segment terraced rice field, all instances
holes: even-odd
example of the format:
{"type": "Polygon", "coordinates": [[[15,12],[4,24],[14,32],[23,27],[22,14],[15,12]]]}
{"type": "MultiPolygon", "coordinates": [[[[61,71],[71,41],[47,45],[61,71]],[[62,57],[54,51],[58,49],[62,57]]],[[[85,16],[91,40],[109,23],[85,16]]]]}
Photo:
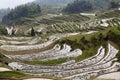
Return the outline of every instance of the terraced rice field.
{"type": "Polygon", "coordinates": [[[97,19],[93,19],[82,22],[77,21],[73,21],[67,22],[67,21],[60,23],[55,23],[48,26],[42,29],[40,29],[40,32],[45,32],[49,34],[49,33],[52,35],[45,37],[48,39],[43,42],[41,41],[43,41],[42,37],[9,37],[1,36],[0,39],[0,49],[3,54],[11,60],[8,64],[8,66],[12,68],[14,70],[29,74],[40,76],[49,76],[54,77],[58,79],[73,80],[86,80],[100,76],[106,74],[116,72],[120,69],[120,63],[118,63],[118,60],[116,56],[118,54],[119,50],[116,48],[110,43],[109,42],[107,48],[105,48],[101,45],[97,51],[97,53],[94,53],[95,55],[81,61],[76,61],[76,58],[81,55],[84,54],[82,50],[83,49],[78,48],[74,50],[73,50],[71,45],[65,44],[60,45],[59,43],[55,43],[56,41],[67,37],[72,36],[79,34],[79,35],[86,34],[90,34],[96,32],[97,32],[101,29],[104,29],[108,27],[114,27],[120,25],[120,19],[118,18],[112,17],[114,18],[97,19]],[[38,63],[44,63],[55,64],[53,65],[43,65],[38,63]],[[33,63],[37,63],[38,64],[33,64],[33,63]]]}
{"type": "MultiPolygon", "coordinates": [[[[59,64],[55,66],[50,66],[34,65],[27,64],[20,62],[12,62],[8,64],[11,67],[15,70],[19,70],[26,73],[37,75],[42,75],[53,76],[58,78],[62,78],[68,80],[83,80],[90,79],[88,78],[95,76],[93,77],[97,77],[97,76],[113,72],[115,72],[119,69],[120,65],[120,63],[116,62],[117,60],[116,56],[118,52],[119,51],[110,44],[108,44],[108,51],[106,55],[105,52],[105,48],[104,48],[101,46],[98,50],[97,54],[91,57],[79,62],[73,61],[75,60],[70,61],[60,64],[59,64]]],[[[13,57],[17,59],[22,59],[20,60],[25,59],[35,59],[35,58],[32,58],[31,55],[25,56],[27,55],[17,55],[15,56],[8,56],[12,58],[13,58],[13,57]],[[31,58],[28,58],[29,57],[31,58]]],[[[48,60],[54,58],[53,56],[55,56],[56,56],[58,57],[55,58],[64,57],[63,55],[62,57],[61,55],[65,53],[60,54],[62,53],[59,54],[60,56],[59,56],[56,55],[58,54],[53,55],[50,53],[52,56],[51,56],[46,53],[45,52],[43,59],[40,60],[48,60]],[[47,59],[48,58],[45,58],[49,56],[50,57],[52,57],[47,59]]],[[[34,55],[34,57],[36,56],[36,57],[42,56],[42,53],[38,56],[38,54],[34,55]]],[[[70,48],[70,47],[66,47],[68,51],[70,48]]],[[[71,55],[67,51],[66,54],[71,55]]],[[[81,53],[81,51],[77,53],[80,53],[79,56],[81,53]]]]}
{"type": "MultiPolygon", "coordinates": [[[[68,80],[86,80],[92,77],[96,77],[101,75],[118,71],[119,67],[120,67],[120,63],[117,62],[118,58],[117,60],[116,56],[119,50],[114,47],[109,43],[108,44],[108,50],[106,54],[105,49],[103,46],[100,46],[96,54],[96,55],[93,56],[83,60],[84,61],[80,61],[76,62],[74,58],[83,54],[82,50],[81,49],[77,49],[72,51],[70,50],[72,49],[70,45],[64,44],[63,47],[61,45],[57,44],[51,49],[45,51],[29,54],[15,54],[17,55],[10,54],[4,55],[7,57],[11,59],[16,60],[7,64],[14,70],[18,70],[23,72],[26,73],[34,75],[39,75],[44,76],[42,75],[49,76],[54,76],[54,77],[63,79],[68,80]],[[36,65],[29,64],[23,61],[44,61],[55,60],[63,58],[71,58],[72,56],[72,60],[67,60],[66,62],[55,65],[51,65],[51,66],[35,64],[36,65]]],[[[15,43],[8,44],[2,44],[2,46],[0,48],[9,51],[18,51],[31,50],[29,49],[34,50],[35,48],[35,45],[34,48],[29,47],[32,46],[38,42],[32,38],[25,38],[24,37],[25,41],[30,40],[34,40],[34,42],[35,43],[31,44],[26,43],[26,46],[25,44],[23,49],[23,45],[19,45],[13,44],[15,43]],[[13,45],[13,50],[12,48],[13,45]],[[20,47],[22,46],[22,48],[20,47]]],[[[53,42],[63,37],[70,36],[70,33],[69,35],[64,35],[60,37],[56,37],[58,38],[56,39],[55,35],[51,37],[50,37],[53,41],[53,42]],[[54,39],[56,40],[53,40],[54,39]]],[[[7,37],[5,37],[7,42],[9,41],[9,43],[10,43],[11,38],[7,37]]],[[[89,34],[93,32],[89,32],[85,34],[89,34]]],[[[37,48],[39,49],[43,47],[36,47],[37,48]]],[[[12,40],[16,40],[17,41],[14,37],[12,40]]],[[[75,34],[71,34],[72,35],[76,35],[77,33],[75,34]]],[[[48,43],[46,42],[43,44],[48,43]]],[[[49,44],[46,44],[46,45],[47,46],[49,44]]],[[[40,44],[38,45],[43,45],[41,44],[40,44]]],[[[23,40],[22,42],[24,42],[23,40]]],[[[20,44],[22,44],[21,42],[20,44]]],[[[46,46],[42,46],[44,47],[46,46]]],[[[18,41],[19,43],[19,40],[18,41]]]]}
{"type": "Polygon", "coordinates": [[[80,32],[84,30],[85,31],[93,30],[97,30],[102,29],[109,26],[113,27],[114,26],[120,25],[120,19],[118,18],[107,18],[105,19],[100,19],[90,20],[83,23],[81,22],[68,22],[60,23],[52,24],[52,25],[47,27],[46,30],[48,30],[49,33],[60,33],[75,32],[80,32]]]}

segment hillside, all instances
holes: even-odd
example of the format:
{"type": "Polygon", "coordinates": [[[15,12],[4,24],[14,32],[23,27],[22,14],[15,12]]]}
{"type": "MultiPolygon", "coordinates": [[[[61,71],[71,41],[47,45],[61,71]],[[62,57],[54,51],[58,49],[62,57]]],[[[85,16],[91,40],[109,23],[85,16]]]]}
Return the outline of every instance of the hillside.
{"type": "Polygon", "coordinates": [[[120,0],[117,1],[113,0],[115,1],[111,0],[76,0],[72,3],[70,3],[66,6],[68,7],[65,7],[63,11],[66,13],[77,13],[84,12],[88,11],[86,12],[91,11],[100,10],[104,10],[112,8],[116,8],[120,6],[119,2],[120,4],[120,0]]]}
{"type": "Polygon", "coordinates": [[[22,18],[27,17],[34,17],[38,15],[40,15],[41,11],[41,9],[39,5],[33,4],[28,5],[26,4],[27,5],[22,5],[18,6],[14,9],[13,9],[7,14],[2,18],[2,23],[8,25],[21,24],[25,23],[24,22],[22,18]]]}
{"type": "Polygon", "coordinates": [[[43,12],[48,13],[57,13],[61,12],[64,7],[68,5],[66,4],[73,2],[75,0],[36,0],[32,3],[39,4],[40,5],[43,11],[43,12]]]}
{"type": "MultiPolygon", "coordinates": [[[[20,60],[20,62],[15,62],[9,63],[9,66],[16,70],[16,68],[23,72],[28,73],[35,74],[33,73],[40,74],[44,74],[44,72],[46,72],[46,69],[52,70],[53,67],[54,69],[54,71],[50,71],[44,75],[49,76],[53,75],[59,78],[59,77],[68,79],[70,78],[64,75],[65,74],[69,76],[73,76],[72,75],[78,74],[78,69],[82,72],[81,68],[77,68],[78,67],[84,67],[88,65],[89,65],[90,66],[85,68],[86,69],[88,69],[87,73],[88,71],[89,73],[89,69],[91,65],[93,69],[92,63],[93,64],[96,64],[93,62],[89,62],[89,64],[87,62],[87,60],[91,59],[93,60],[91,61],[97,60],[93,58],[95,54],[96,58],[98,57],[96,65],[93,70],[95,70],[92,73],[95,71],[104,69],[103,73],[105,74],[111,72],[109,69],[109,72],[105,72],[106,70],[108,71],[108,69],[114,67],[115,64],[113,64],[113,66],[109,63],[116,61],[115,56],[119,59],[119,54],[116,53],[118,48],[117,46],[117,49],[114,47],[112,45],[116,45],[116,42],[119,46],[118,42],[119,42],[119,33],[116,32],[119,32],[118,27],[114,28],[106,28],[105,30],[95,33],[89,35],[87,34],[79,34],[75,36],[69,37],[66,39],[64,39],[56,43],[62,43],[63,47],[60,51],[59,51],[59,48],[57,45],[53,48],[48,50],[49,51],[49,54],[48,54],[45,52],[43,52],[39,53],[39,51],[34,54],[28,54],[18,55],[19,54],[24,53],[20,51],[21,50],[17,51],[17,56],[16,54],[15,56],[16,51],[13,51],[10,54],[10,51],[6,49],[10,49],[9,48],[9,46],[7,46],[5,47],[7,48],[1,47],[5,50],[5,49],[7,50],[5,51],[2,52],[5,54],[4,52],[9,51],[9,54],[7,54],[8,56],[13,58],[15,61],[20,60]],[[69,58],[60,58],[64,56],[65,57],[71,56],[70,55],[66,55],[64,54],[68,51],[64,48],[66,46],[67,49],[69,49],[69,45],[71,45],[72,51],[76,50],[78,48],[82,49],[83,54],[80,56],[73,58],[73,56],[71,57],[72,61],[69,61],[69,58]],[[110,44],[108,45],[112,47],[107,49],[111,49],[111,53],[105,53],[107,54],[105,59],[103,58],[104,56],[102,52],[97,54],[96,54],[98,47],[101,51],[105,51],[103,50],[108,48],[107,47],[108,43],[111,43],[111,45],[110,44]],[[60,67],[64,67],[64,65],[67,72],[68,73],[64,72],[64,74],[58,75],[58,74],[62,73],[60,72],[61,68],[60,67]],[[111,30],[112,30],[113,38],[112,35],[108,36],[112,38],[105,39],[107,38],[105,37],[109,34],[107,33],[111,30]],[[24,66],[22,69],[18,67],[12,65],[20,65],[24,66]],[[56,68],[60,71],[56,74],[52,73],[54,72],[56,68]],[[118,40],[115,40],[114,42],[114,37],[116,37],[117,35],[118,40]],[[100,59],[104,60],[102,61],[106,60],[105,62],[99,62],[100,59]],[[50,52],[55,51],[57,50],[56,54],[50,52]],[[59,52],[61,52],[63,51],[61,50],[65,51],[60,55],[59,54],[59,52]],[[34,68],[35,67],[36,67],[40,69],[39,71],[34,68]],[[113,50],[114,51],[116,52],[113,54],[111,54],[113,50]],[[104,47],[99,48],[102,44],[104,47]],[[79,62],[83,60],[84,60],[84,62],[84,63],[79,62]],[[100,37],[99,37],[101,33],[102,33],[101,39],[100,37]],[[72,73],[71,70],[74,69],[74,72],[72,73]],[[82,36],[85,36],[85,39],[82,38],[82,36]],[[38,64],[43,65],[41,66],[37,66],[38,64]],[[80,63],[83,65],[78,65],[75,64],[80,64],[80,63]],[[32,55],[36,55],[38,57],[36,57],[32,55]],[[111,58],[107,58],[108,55],[111,58]],[[59,64],[59,68],[57,65],[57,64],[59,64]],[[47,66],[46,68],[41,68],[44,67],[47,66]],[[53,57],[56,56],[58,55],[58,57],[53,57]],[[102,64],[100,67],[99,64],[102,64]],[[87,65],[85,65],[83,64],[85,63],[87,65]],[[76,65],[75,67],[72,65],[76,65]],[[27,67],[26,69],[25,67],[26,65],[27,67]],[[86,58],[91,57],[88,59],[86,58]],[[51,55],[51,56],[49,55],[50,53],[51,55]],[[98,56],[101,55],[101,57],[98,56]],[[74,61],[75,59],[76,61],[76,62],[74,61]],[[66,44],[68,45],[63,45],[66,44]],[[33,58],[28,58],[31,57],[33,58]],[[76,41],[77,39],[77,43],[76,41]],[[86,42],[87,40],[87,44],[86,42]],[[85,60],[83,59],[87,59],[85,60]],[[42,69],[42,73],[41,71],[42,69]],[[71,74],[69,74],[70,72],[71,74]],[[94,43],[95,42],[97,43],[94,43]],[[39,55],[40,54],[42,55],[39,55]],[[55,55],[52,55],[53,54],[55,55]],[[37,60],[39,61],[36,61],[37,60]],[[66,62],[67,61],[69,62],[66,62]],[[104,63],[104,66],[103,64],[104,63]],[[105,66],[107,67],[104,67],[105,66]],[[97,68],[98,67],[100,68],[97,68]]],[[[30,52],[35,50],[29,50],[30,48],[28,48],[29,51],[30,52]]],[[[98,71],[97,75],[101,75],[98,71]]],[[[78,76],[80,77],[83,75],[81,74],[78,76]]],[[[69,54],[71,54],[73,52],[69,52],[69,54]]],[[[11,43],[11,47],[12,45],[14,43],[11,43]]],[[[15,46],[19,48],[20,46],[15,46]]],[[[77,56],[77,53],[75,53],[72,55],[76,54],[77,56]]],[[[73,79],[74,79],[74,77],[70,77],[73,79]]],[[[117,67],[114,69],[118,69],[117,67]]],[[[78,52],[81,53],[81,52],[82,51],[78,52]]],[[[84,75],[87,76],[87,74],[84,75]]],[[[26,48],[27,49],[27,45],[26,48]]],[[[13,49],[15,50],[15,48],[13,49]]],[[[94,74],[90,74],[92,75],[94,74]]],[[[28,46],[29,47],[31,46],[28,46]]]]}
{"type": "Polygon", "coordinates": [[[63,4],[67,4],[73,1],[71,0],[36,0],[35,3],[42,5],[51,5],[58,4],[59,5],[60,4],[65,5],[63,4]]]}
{"type": "MultiPolygon", "coordinates": [[[[116,78],[119,80],[120,78],[119,76],[115,77],[120,74],[120,12],[119,5],[109,8],[108,7],[110,0],[92,0],[85,2],[81,0],[77,0],[74,2],[70,3],[66,0],[45,0],[43,1],[37,0],[36,4],[31,3],[19,6],[14,9],[12,9],[8,15],[4,16],[3,21],[0,25],[0,79],[23,80],[33,80],[37,79],[39,80],[43,79],[48,80],[115,80],[116,78]],[[85,12],[81,10],[79,13],[79,11],[68,14],[61,11],[57,11],[52,13],[44,10],[47,10],[43,7],[44,6],[39,4],[44,4],[48,6],[57,3],[64,5],[64,3],[72,6],[70,10],[76,10],[75,4],[79,4],[79,1],[85,12]],[[90,4],[92,11],[87,9],[90,9],[88,4],[90,4]],[[103,77],[108,75],[112,75],[109,77],[103,77]],[[94,5],[94,11],[93,8],[93,3],[94,5]],[[101,11],[102,8],[102,13],[101,11]]],[[[63,9],[63,7],[58,6],[63,9]]],[[[119,4],[119,0],[114,0],[118,1],[119,4]]],[[[52,11],[51,9],[48,10],[52,11]]]]}
{"type": "MultiPolygon", "coordinates": [[[[18,6],[14,9],[13,9],[7,14],[3,14],[6,16],[3,16],[2,22],[3,24],[12,25],[16,24],[17,25],[22,24],[26,24],[25,21],[26,23],[26,18],[28,19],[30,18],[35,19],[33,18],[37,17],[41,15],[48,14],[54,14],[52,15],[56,14],[55,15],[67,13],[78,13],[95,11],[102,10],[106,10],[114,8],[118,8],[119,7],[119,3],[120,1],[118,0],[119,1],[103,0],[89,0],[91,1],[85,0],[77,0],[73,1],[63,0],[65,1],[61,0],[60,1],[58,0],[52,0],[54,1],[50,0],[42,1],[43,0],[38,1],[40,0],[36,1],[38,0],[35,1],[31,3],[25,4],[27,5],[22,5],[18,6]],[[63,5],[65,4],[66,6],[63,5]],[[25,13],[22,13],[23,12],[25,13]]],[[[31,21],[31,20],[32,19],[28,20],[31,21]]],[[[59,20],[58,21],[59,23],[59,20]]]]}

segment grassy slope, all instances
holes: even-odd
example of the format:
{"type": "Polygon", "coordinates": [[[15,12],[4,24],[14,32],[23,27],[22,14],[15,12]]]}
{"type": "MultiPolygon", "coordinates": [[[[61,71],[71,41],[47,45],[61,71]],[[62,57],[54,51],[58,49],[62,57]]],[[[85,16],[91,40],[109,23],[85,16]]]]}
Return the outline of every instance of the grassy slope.
{"type": "Polygon", "coordinates": [[[21,78],[26,77],[28,76],[24,74],[19,72],[13,71],[7,71],[5,72],[0,72],[0,78],[21,78]]]}
{"type": "MultiPolygon", "coordinates": [[[[72,49],[76,49],[79,48],[83,50],[83,55],[76,58],[76,61],[80,61],[91,56],[95,55],[99,47],[102,45],[107,49],[107,43],[109,42],[118,49],[120,49],[120,40],[119,42],[120,38],[120,26],[117,26],[113,27],[109,27],[104,30],[99,31],[101,32],[93,33],[89,35],[85,34],[87,35],[83,35],[80,34],[75,36],[69,37],[65,39],[58,41],[58,42],[62,44],[65,43],[66,43],[72,46],[72,49]],[[112,34],[109,35],[110,39],[106,40],[106,36],[107,36],[109,31],[112,31],[112,34]],[[86,42],[81,41],[81,39],[85,36],[86,42]],[[99,35],[102,34],[102,37],[99,35]]],[[[120,50],[117,56],[117,57],[119,60],[120,62],[120,50]]]]}

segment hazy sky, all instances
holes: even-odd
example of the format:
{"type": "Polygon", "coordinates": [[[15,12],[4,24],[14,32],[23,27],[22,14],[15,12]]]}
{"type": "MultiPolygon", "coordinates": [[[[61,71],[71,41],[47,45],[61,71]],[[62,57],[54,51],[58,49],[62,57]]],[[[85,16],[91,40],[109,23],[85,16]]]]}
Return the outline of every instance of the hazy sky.
{"type": "Polygon", "coordinates": [[[21,5],[19,4],[23,4],[34,1],[35,0],[0,0],[0,9],[3,8],[9,8],[7,7],[14,8],[16,6],[21,5]]]}

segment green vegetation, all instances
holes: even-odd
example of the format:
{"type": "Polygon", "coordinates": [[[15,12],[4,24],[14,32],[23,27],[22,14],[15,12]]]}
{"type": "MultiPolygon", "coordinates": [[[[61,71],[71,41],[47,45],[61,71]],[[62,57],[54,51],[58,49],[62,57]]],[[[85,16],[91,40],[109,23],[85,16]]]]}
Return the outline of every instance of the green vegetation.
{"type": "Polygon", "coordinates": [[[35,36],[35,32],[33,28],[31,30],[31,36],[35,36]]]}
{"type": "Polygon", "coordinates": [[[39,4],[40,5],[43,13],[50,13],[57,14],[61,13],[62,9],[69,3],[73,2],[75,0],[36,0],[32,3],[39,4]]]}
{"type": "Polygon", "coordinates": [[[4,26],[0,24],[0,35],[7,35],[7,32],[4,26]]]}
{"type": "Polygon", "coordinates": [[[52,5],[59,4],[57,5],[64,4],[62,5],[69,3],[73,1],[74,0],[36,0],[35,3],[42,5],[52,5]]]}
{"type": "Polygon", "coordinates": [[[111,8],[118,8],[120,6],[119,3],[120,2],[111,1],[110,5],[111,3],[111,8]]]}
{"type": "Polygon", "coordinates": [[[82,55],[77,57],[76,60],[77,61],[81,61],[95,55],[96,54],[98,49],[100,46],[96,47],[90,48],[87,50],[83,50],[83,54],[82,55]]]}
{"type": "Polygon", "coordinates": [[[52,20],[53,18],[56,22],[57,19],[57,21],[66,22],[78,22],[85,21],[91,19],[88,17],[82,16],[79,14],[71,14],[69,15],[65,15],[57,17],[53,17],[52,20]]]}
{"type": "Polygon", "coordinates": [[[120,17],[120,11],[116,10],[110,10],[112,11],[108,11],[99,16],[99,18],[107,18],[116,17],[120,17]]]}
{"type": "MultiPolygon", "coordinates": [[[[22,79],[20,78],[25,78],[29,76],[30,77],[29,75],[24,74],[20,72],[14,71],[6,71],[4,72],[0,72],[0,78],[10,78],[8,79],[13,78],[14,79],[19,78],[22,79]]],[[[0,53],[0,67],[3,67],[10,68],[8,65],[9,62],[11,62],[11,60],[0,53]]]]}
{"type": "MultiPolygon", "coordinates": [[[[72,50],[78,49],[78,48],[82,49],[83,53],[82,55],[75,58],[76,61],[80,61],[95,55],[96,54],[98,49],[101,45],[105,47],[107,51],[108,42],[109,42],[118,49],[120,49],[120,26],[114,26],[116,27],[111,27],[105,28],[105,29],[100,31],[100,32],[93,33],[88,35],[89,34],[80,34],[75,36],[71,36],[63,39],[61,39],[55,42],[55,43],[59,43],[60,45],[65,44],[67,44],[71,46],[72,50]]],[[[26,62],[30,64],[34,64],[49,65],[56,65],[64,62],[68,60],[66,58],[64,59],[65,58],[61,59],[47,61],[43,62],[45,61],[40,61],[26,62]]],[[[120,62],[120,50],[116,57],[119,59],[120,62]]]]}
{"type": "Polygon", "coordinates": [[[11,60],[0,53],[0,62],[5,62],[3,63],[7,62],[6,63],[11,60]]]}
{"type": "Polygon", "coordinates": [[[95,55],[96,54],[98,49],[101,45],[105,46],[105,43],[106,41],[99,40],[103,38],[99,38],[97,37],[101,35],[102,34],[97,35],[93,34],[95,35],[92,34],[91,36],[85,35],[84,36],[80,34],[80,36],[78,37],[73,36],[63,40],[59,41],[58,43],[62,44],[67,43],[65,44],[71,45],[73,51],[74,50],[79,48],[82,49],[83,53],[82,55],[77,57],[78,58],[75,58],[76,61],[80,61],[95,55]]]}
{"type": "Polygon", "coordinates": [[[11,60],[7,57],[2,54],[1,53],[0,51],[0,66],[3,67],[10,68],[8,65],[8,63],[12,61],[13,60],[11,60]]]}
{"type": "Polygon", "coordinates": [[[64,8],[63,12],[68,13],[74,13],[87,12],[85,11],[89,12],[87,11],[100,10],[104,10],[114,8],[118,8],[120,6],[119,3],[120,1],[116,2],[115,0],[114,1],[110,0],[76,0],[72,3],[68,4],[66,8],[64,8]]]}
{"type": "Polygon", "coordinates": [[[29,5],[25,4],[27,5],[22,5],[18,6],[14,9],[11,10],[10,13],[9,13],[3,17],[2,22],[3,23],[9,25],[17,24],[21,24],[25,22],[21,19],[24,17],[34,17],[38,15],[40,15],[41,11],[41,9],[39,5],[33,4],[29,5]]]}
{"type": "MultiPolygon", "coordinates": [[[[97,20],[105,18],[118,17],[120,17],[120,11],[116,9],[120,6],[118,3],[120,2],[119,0],[117,0],[119,2],[115,2],[116,0],[76,0],[71,3],[69,2],[72,2],[72,0],[59,0],[60,4],[57,0],[50,1],[52,0],[46,0],[50,5],[43,4],[42,6],[47,6],[45,7],[50,8],[53,4],[58,3],[59,5],[57,6],[58,11],[57,12],[56,10],[57,14],[59,14],[59,9],[62,10],[63,4],[69,3],[71,4],[68,4],[66,8],[63,9],[63,12],[68,13],[77,13],[100,10],[104,10],[114,8],[116,8],[108,11],[106,11],[103,13],[97,14],[97,17],[90,18],[88,17],[82,16],[79,14],[70,14],[58,15],[55,14],[47,15],[46,12],[42,11],[43,12],[41,15],[41,7],[38,5],[42,4],[42,0],[37,0],[35,4],[28,4],[19,6],[14,9],[11,10],[10,13],[3,17],[3,13],[1,13],[3,18],[2,22],[7,25],[17,25],[17,24],[22,26],[18,31],[18,33],[14,36],[35,36],[35,34],[39,34],[36,36],[40,36],[43,40],[43,43],[45,39],[49,40],[49,38],[46,38],[49,36],[56,33],[65,33],[78,32],[82,32],[94,30],[99,30],[99,32],[96,32],[91,34],[87,34],[81,33],[77,35],[64,38],[57,41],[49,46],[42,49],[36,50],[30,50],[14,52],[6,52],[4,53],[21,54],[27,54],[34,53],[47,50],[52,48],[55,44],[59,44],[62,46],[61,49],[63,48],[63,44],[67,44],[71,46],[72,50],[71,51],[75,50],[76,49],[81,49],[83,52],[83,54],[75,58],[62,58],[53,60],[43,61],[20,61],[28,64],[35,65],[39,65],[52,66],[63,63],[70,60],[70,59],[74,59],[77,61],[75,62],[81,61],[88,58],[93,56],[97,53],[98,49],[101,45],[106,48],[106,52],[107,52],[107,48],[108,42],[112,44],[115,47],[120,50],[120,26],[118,23],[120,20],[117,18],[107,22],[107,23],[111,23],[110,22],[116,23],[112,25],[115,27],[112,27],[110,26],[106,28],[98,26],[94,27],[93,28],[94,25],[87,27],[86,27],[88,23],[92,23],[91,24],[95,22],[94,20],[96,20],[96,21],[95,25],[99,24],[97,21],[97,20]],[[39,29],[39,27],[45,27],[42,32],[37,32],[37,29],[39,29]],[[62,7],[58,9],[58,7],[59,6],[62,4],[62,7]],[[32,28],[31,31],[32,32],[28,31],[31,27],[32,28]],[[115,26],[115,24],[116,24],[119,26],[115,26]],[[83,29],[80,27],[84,27],[83,29]],[[54,3],[51,2],[55,1],[54,2],[54,3]],[[40,19],[38,17],[39,15],[40,19]],[[85,26],[84,24],[85,22],[85,26]]],[[[31,77],[28,75],[24,74],[20,72],[12,71],[8,71],[6,72],[0,72],[0,78],[22,78],[31,77]]],[[[0,53],[0,66],[9,68],[7,64],[12,61],[0,53]]],[[[0,24],[0,35],[7,35],[7,32],[4,26],[0,24]]],[[[116,57],[117,57],[119,62],[120,62],[120,51],[119,51],[116,57]]],[[[42,39],[39,43],[35,43],[38,44],[42,43],[42,39]]],[[[54,9],[54,12],[56,9],[56,4],[54,9]]],[[[51,13],[53,11],[49,9],[48,9],[51,13]]],[[[119,72],[120,70],[120,69],[118,70],[119,72]]],[[[94,79],[89,79],[92,80],[94,79]]]]}
{"type": "Polygon", "coordinates": [[[0,78],[22,78],[27,77],[27,75],[19,72],[13,71],[8,71],[4,72],[0,72],[0,78]]]}
{"type": "Polygon", "coordinates": [[[10,12],[10,11],[9,7],[8,9],[0,9],[0,22],[1,22],[3,17],[10,12]]]}
{"type": "Polygon", "coordinates": [[[79,14],[69,14],[71,15],[66,15],[58,16],[50,18],[42,18],[44,19],[40,20],[40,23],[50,25],[54,24],[58,24],[58,27],[60,23],[61,24],[67,22],[67,23],[70,22],[79,22],[86,21],[90,19],[89,17],[82,16],[79,14]]]}
{"type": "Polygon", "coordinates": [[[63,11],[67,13],[77,13],[85,11],[90,11],[94,8],[92,8],[92,4],[90,2],[83,0],[75,0],[72,4],[68,4],[68,5],[63,11]]]}
{"type": "MultiPolygon", "coordinates": [[[[65,44],[71,45],[72,49],[74,50],[78,48],[82,49],[83,53],[82,55],[77,57],[76,60],[76,61],[80,61],[92,56],[96,54],[99,47],[102,45],[107,49],[107,45],[109,41],[112,45],[113,45],[118,49],[120,49],[120,40],[119,42],[120,38],[120,26],[116,26],[114,27],[110,27],[100,31],[101,32],[94,33],[89,35],[85,34],[81,35],[81,34],[74,36],[73,36],[66,38],[63,39],[58,41],[58,43],[62,44],[67,43],[65,44]]],[[[120,50],[116,57],[119,59],[120,62],[120,50]]]]}
{"type": "Polygon", "coordinates": [[[68,59],[66,58],[61,58],[59,59],[54,60],[42,61],[29,61],[31,62],[27,61],[24,61],[25,63],[34,65],[39,64],[40,65],[44,65],[49,66],[47,65],[52,66],[66,62],[68,59]]]}

